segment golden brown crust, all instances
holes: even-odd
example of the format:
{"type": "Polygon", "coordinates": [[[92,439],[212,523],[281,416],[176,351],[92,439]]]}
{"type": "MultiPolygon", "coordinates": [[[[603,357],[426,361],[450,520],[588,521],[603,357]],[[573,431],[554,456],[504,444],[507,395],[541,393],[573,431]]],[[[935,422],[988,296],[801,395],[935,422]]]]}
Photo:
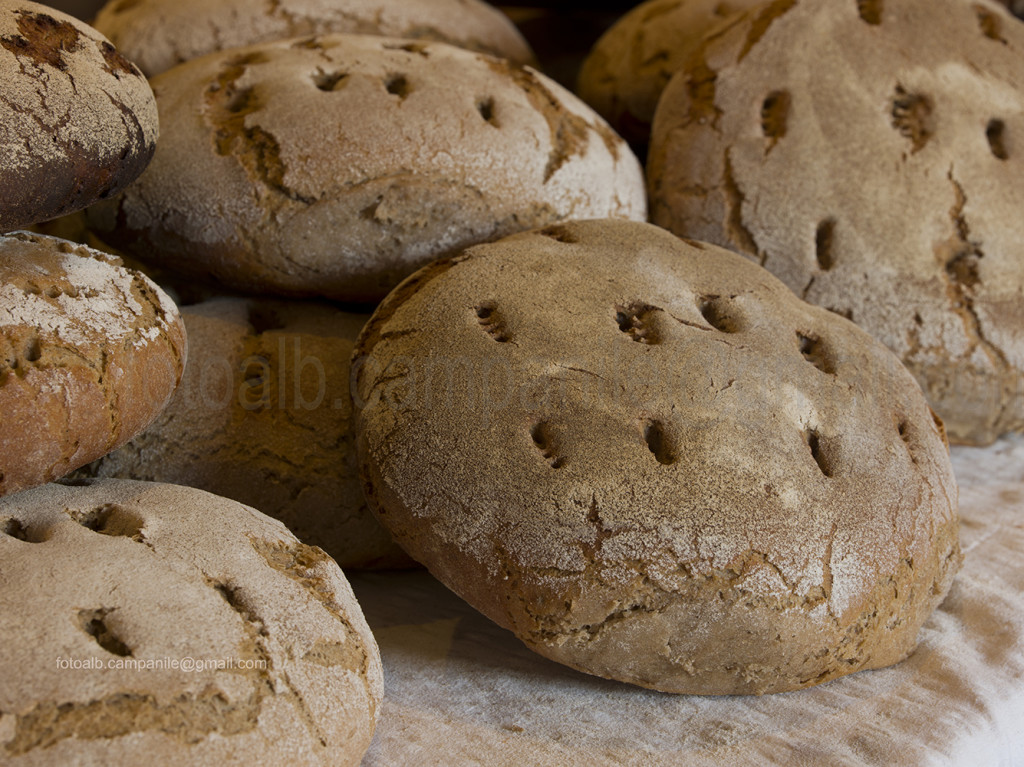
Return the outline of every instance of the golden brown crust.
{"type": "Polygon", "coordinates": [[[357,765],[370,743],[383,693],[379,651],[350,588],[338,566],[319,549],[301,544],[279,523],[237,503],[192,488],[121,480],[98,480],[83,486],[49,485],[0,499],[0,559],[5,587],[0,592],[0,637],[6,649],[0,661],[0,753],[9,767],[58,764],[295,765],[357,765]]]}
{"type": "Polygon", "coordinates": [[[181,377],[186,347],[185,332],[175,305],[143,275],[124,269],[116,258],[61,240],[22,232],[0,237],[0,410],[5,422],[0,434],[0,495],[48,482],[118,447],[146,427],[164,407],[181,377]]]}
{"type": "Polygon", "coordinates": [[[541,654],[588,672],[668,691],[713,694],[786,691],[900,660],[914,647],[918,628],[946,593],[959,562],[955,486],[946,446],[917,385],[895,358],[850,322],[800,301],[764,270],[714,246],[685,242],[654,226],[628,222],[594,221],[563,224],[471,248],[442,268],[427,267],[397,289],[366,326],[354,353],[357,447],[369,502],[403,547],[453,590],[541,654]]]}
{"type": "Polygon", "coordinates": [[[283,0],[269,4],[260,0],[229,0],[213,3],[202,0],[110,0],[97,15],[95,25],[151,78],[182,62],[218,51],[286,38],[343,33],[382,36],[441,42],[505,58],[522,65],[535,63],[531,49],[508,17],[497,9],[479,0],[283,0]]]}
{"type": "Polygon", "coordinates": [[[781,0],[754,11],[724,34],[706,40],[699,54],[667,87],[658,108],[648,165],[653,221],[676,232],[725,245],[759,261],[804,299],[847,316],[887,345],[915,375],[956,443],[991,443],[999,434],[1024,428],[1024,330],[1021,207],[1024,185],[1018,136],[1024,131],[1024,28],[994,3],[908,0],[862,3],[781,0]]]}
{"type": "Polygon", "coordinates": [[[81,22],[46,6],[15,0],[0,0],[0,165],[0,233],[66,214],[119,192],[142,172],[153,154],[157,135],[157,111],[151,90],[142,74],[96,31],[81,22]]]}
{"type": "Polygon", "coordinates": [[[424,263],[469,245],[565,218],[605,216],[644,219],[647,213],[640,165],[624,143],[586,105],[542,75],[500,60],[438,43],[419,43],[375,37],[339,35],[270,43],[194,60],[153,79],[164,122],[160,146],[148,171],[119,200],[89,209],[89,220],[102,236],[140,257],[195,274],[211,275],[234,290],[291,295],[318,295],[354,301],[380,300],[392,286],[424,263]]]}

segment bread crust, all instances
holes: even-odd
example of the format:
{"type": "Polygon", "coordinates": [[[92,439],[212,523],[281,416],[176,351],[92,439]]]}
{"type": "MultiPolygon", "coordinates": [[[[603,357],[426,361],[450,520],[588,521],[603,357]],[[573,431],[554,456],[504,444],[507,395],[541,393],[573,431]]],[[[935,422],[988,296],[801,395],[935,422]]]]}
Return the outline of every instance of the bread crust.
{"type": "Polygon", "coordinates": [[[185,331],[176,307],[146,276],[123,268],[117,258],[59,239],[25,233],[0,236],[0,408],[4,427],[0,432],[0,496],[53,480],[111,451],[142,431],[165,406],[182,375],[186,346],[185,331]]]}
{"type": "Polygon", "coordinates": [[[157,107],[145,77],[97,31],[77,20],[46,6],[18,0],[0,0],[0,176],[0,233],[61,216],[118,193],[141,173],[153,155],[158,129],[157,107]]]}
{"type": "Polygon", "coordinates": [[[889,347],[915,375],[955,442],[987,445],[1002,433],[1024,429],[1024,273],[1020,266],[1024,245],[1022,152],[1017,138],[1024,132],[1024,28],[995,3],[904,0],[858,3],[782,0],[753,11],[725,34],[706,40],[698,56],[666,87],[656,116],[647,168],[653,221],[680,234],[719,243],[761,263],[804,299],[847,316],[889,347]]]}
{"type": "Polygon", "coordinates": [[[543,75],[498,59],[441,44],[339,35],[275,42],[196,59],[153,79],[165,129],[149,170],[116,201],[89,209],[89,221],[101,237],[139,257],[188,273],[210,275],[235,290],[283,295],[320,295],[341,300],[374,301],[422,264],[468,245],[565,218],[602,216],[645,219],[646,202],[640,165],[623,141],[587,106],[543,75]]]}
{"type": "Polygon", "coordinates": [[[801,302],[765,270],[715,246],[685,242],[654,226],[628,222],[571,222],[483,245],[422,269],[387,298],[364,329],[354,352],[357,448],[369,503],[402,546],[446,585],[533,650],[580,670],[665,691],[704,694],[764,693],[795,689],[899,661],[914,648],[918,629],[944,596],[959,565],[957,492],[942,432],[911,376],[887,350],[843,318],[801,302]]]}
{"type": "Polygon", "coordinates": [[[214,4],[200,0],[111,0],[97,14],[95,25],[151,78],[184,61],[221,50],[292,37],[344,33],[438,41],[508,59],[522,65],[535,63],[533,53],[510,19],[497,9],[479,0],[285,0],[271,4],[257,0],[223,0],[214,4]]]}
{"type": "Polygon", "coordinates": [[[354,342],[368,315],[349,313],[326,303],[219,297],[182,307],[182,319],[190,340],[189,358],[183,380],[166,408],[146,430],[125,445],[77,472],[76,476],[116,477],[182,484],[236,500],[282,521],[304,542],[322,548],[343,568],[409,567],[414,564],[382,528],[366,506],[356,466],[349,392],[349,360],[354,342]]]}
{"type": "Polygon", "coordinates": [[[6,587],[0,591],[0,638],[6,647],[0,662],[0,750],[9,767],[60,765],[211,765],[292,764],[357,766],[369,745],[379,714],[383,690],[379,651],[351,589],[337,565],[319,549],[300,543],[278,522],[240,504],[194,489],[171,485],[107,479],[76,486],[52,484],[0,499],[0,574],[6,587]]]}

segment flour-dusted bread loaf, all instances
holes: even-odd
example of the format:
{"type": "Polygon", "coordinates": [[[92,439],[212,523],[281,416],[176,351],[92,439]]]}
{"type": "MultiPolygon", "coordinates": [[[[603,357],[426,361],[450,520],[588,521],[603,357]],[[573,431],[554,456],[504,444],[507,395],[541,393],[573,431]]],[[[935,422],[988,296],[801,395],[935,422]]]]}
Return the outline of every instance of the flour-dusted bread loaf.
{"type": "Polygon", "coordinates": [[[95,25],[150,78],[187,60],[218,51],[273,40],[313,34],[352,33],[439,41],[505,58],[523,65],[534,62],[529,46],[508,17],[482,0],[285,0],[269,4],[260,0],[224,0],[213,3],[202,0],[110,0],[97,15],[95,25]]]}
{"type": "Polygon", "coordinates": [[[445,45],[376,37],[340,35],[269,43],[192,60],[153,79],[164,127],[161,141],[149,170],[116,201],[89,209],[90,221],[102,237],[142,258],[194,274],[211,275],[233,289],[365,301],[380,300],[399,280],[428,261],[468,245],[565,218],[596,217],[646,218],[646,203],[641,168],[624,142],[588,107],[543,75],[492,57],[445,45]]]}
{"type": "Polygon", "coordinates": [[[677,74],[663,94],[655,120],[649,163],[653,221],[680,234],[726,245],[762,263],[801,297],[848,317],[890,347],[916,376],[956,442],[988,443],[1001,433],[1024,427],[1024,176],[1024,26],[994,3],[953,0],[875,0],[861,3],[804,0],[771,4],[771,17],[757,10],[725,34],[709,38],[693,65],[677,74]]]}
{"type": "Polygon", "coordinates": [[[157,107],[144,75],[94,29],[47,6],[19,0],[0,0],[0,215],[0,233],[69,213],[120,191],[140,174],[152,156],[158,131],[157,107]]]}
{"type": "Polygon", "coordinates": [[[383,698],[380,654],[348,583],[337,565],[319,549],[299,543],[280,523],[238,503],[188,487],[123,480],[99,480],[84,486],[48,485],[0,500],[0,642],[0,752],[7,767],[54,765],[196,765],[358,765],[370,742],[383,698]]]}
{"type": "Polygon", "coordinates": [[[802,688],[862,669],[895,664],[914,648],[919,627],[945,595],[959,565],[957,492],[942,431],[912,377],[886,349],[847,320],[802,302],[765,270],[715,246],[685,242],[654,226],[632,222],[575,222],[510,237],[431,264],[407,280],[381,304],[359,338],[354,356],[357,446],[369,501],[400,544],[450,588],[540,654],[587,672],[667,691],[703,694],[761,693],[802,688]]]}
{"type": "Polygon", "coordinates": [[[183,380],[168,406],[142,435],[79,472],[83,475],[151,480],[193,486],[242,502],[284,522],[303,542],[321,547],[344,568],[406,566],[412,564],[367,509],[358,476],[353,443],[349,389],[349,359],[355,339],[368,316],[346,312],[326,303],[216,297],[181,309],[189,340],[189,358],[183,380]]]}
{"type": "Polygon", "coordinates": [[[659,97],[674,73],[683,67],[699,46],[702,37],[712,30],[726,28],[729,21],[737,17],[738,12],[765,4],[764,0],[648,0],[628,12],[599,39],[583,63],[579,74],[578,91],[580,97],[606,119],[628,142],[643,145],[649,140],[651,125],[659,97]]]}
{"type": "Polygon", "coordinates": [[[143,430],[165,406],[182,374],[186,350],[185,331],[176,307],[156,285],[139,273],[124,268],[116,258],[66,241],[23,232],[0,237],[0,495],[6,494],[52,480],[111,451],[143,430]]]}

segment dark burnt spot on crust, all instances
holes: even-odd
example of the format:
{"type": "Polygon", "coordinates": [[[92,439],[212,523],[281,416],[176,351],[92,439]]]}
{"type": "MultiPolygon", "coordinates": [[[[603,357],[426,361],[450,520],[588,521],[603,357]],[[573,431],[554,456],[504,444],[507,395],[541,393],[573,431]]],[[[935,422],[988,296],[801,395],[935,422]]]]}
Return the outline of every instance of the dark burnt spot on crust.
{"type": "Polygon", "coordinates": [[[23,11],[16,11],[19,34],[0,38],[0,45],[19,58],[27,58],[39,65],[47,64],[63,71],[67,68],[63,54],[78,50],[81,35],[78,29],[69,22],[58,20],[46,14],[23,11]]]}
{"type": "Polygon", "coordinates": [[[100,46],[100,51],[105,61],[105,70],[116,77],[123,73],[141,77],[142,75],[135,65],[118,52],[114,46],[108,42],[102,42],[100,46]]]}

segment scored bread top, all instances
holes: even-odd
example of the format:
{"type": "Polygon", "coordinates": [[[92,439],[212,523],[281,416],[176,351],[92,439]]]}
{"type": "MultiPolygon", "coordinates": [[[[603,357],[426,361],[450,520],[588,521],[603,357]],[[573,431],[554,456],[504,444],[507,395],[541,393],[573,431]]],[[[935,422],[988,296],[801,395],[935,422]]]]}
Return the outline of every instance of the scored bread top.
{"type": "Polygon", "coordinates": [[[432,259],[471,244],[565,218],[601,217],[646,218],[646,202],[641,167],[627,146],[590,108],[543,75],[492,57],[441,44],[348,34],[274,42],[194,59],[153,79],[163,122],[161,141],[149,170],[118,200],[89,209],[90,223],[117,246],[170,267],[210,275],[239,290],[368,301],[381,299],[400,279],[432,259]]]}
{"type": "Polygon", "coordinates": [[[896,353],[917,378],[955,441],[986,444],[1004,432],[1024,427],[1024,175],[1024,26],[994,3],[951,0],[871,0],[852,2],[782,0],[751,11],[723,34],[707,38],[699,52],[665,89],[656,114],[648,163],[653,221],[678,233],[728,246],[758,261],[805,299],[849,317],[896,353]]]}
{"type": "Polygon", "coordinates": [[[5,648],[0,663],[0,750],[8,767],[77,764],[241,765],[246,764],[357,765],[370,742],[383,693],[379,652],[350,587],[337,565],[319,549],[299,543],[284,525],[238,503],[188,487],[121,480],[100,480],[80,486],[52,484],[0,499],[0,569],[5,587],[0,592],[0,640],[5,648]]]}
{"type": "Polygon", "coordinates": [[[802,302],[765,270],[715,246],[684,242],[662,229],[632,222],[592,221],[561,224],[476,247],[422,269],[389,295],[364,329],[354,353],[357,447],[369,502],[402,546],[458,594],[540,653],[594,673],[674,692],[731,693],[793,689],[857,670],[897,662],[913,647],[918,627],[942,598],[958,565],[956,489],[943,434],[911,376],[885,348],[845,319],[802,302]]]}
{"type": "Polygon", "coordinates": [[[81,22],[46,6],[19,0],[0,0],[0,149],[0,233],[69,213],[117,192],[142,172],[152,155],[158,131],[157,110],[151,90],[141,72],[95,30],[81,22]]]}

